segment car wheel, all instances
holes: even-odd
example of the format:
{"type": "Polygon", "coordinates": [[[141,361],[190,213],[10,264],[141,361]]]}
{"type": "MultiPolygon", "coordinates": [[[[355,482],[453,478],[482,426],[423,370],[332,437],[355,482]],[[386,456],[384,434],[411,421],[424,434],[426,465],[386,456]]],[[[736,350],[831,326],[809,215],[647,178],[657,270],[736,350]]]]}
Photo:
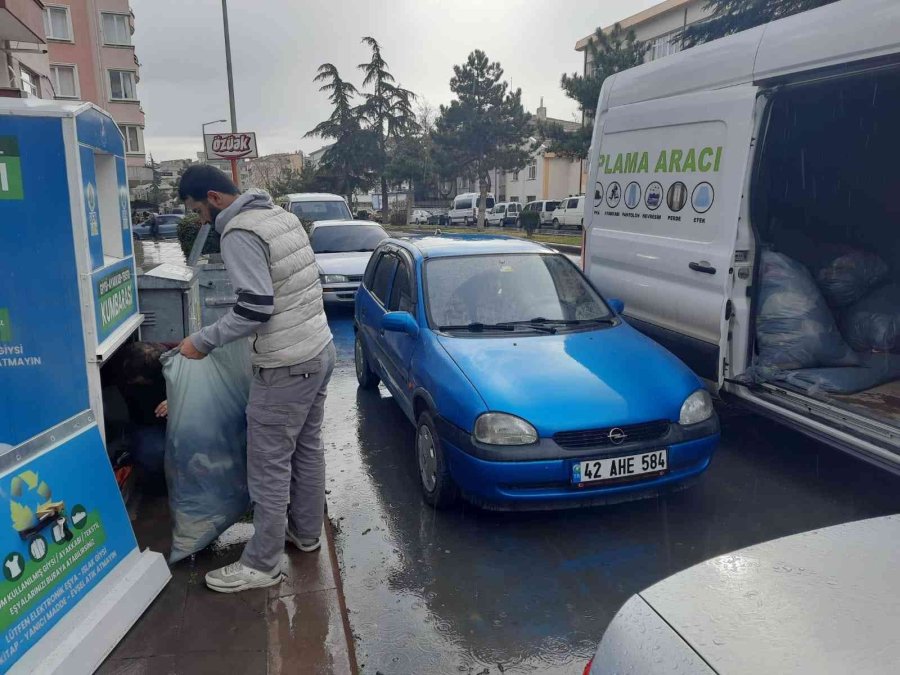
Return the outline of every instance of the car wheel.
{"type": "Polygon", "coordinates": [[[364,389],[373,389],[377,387],[380,381],[379,377],[370,367],[360,335],[357,333],[355,340],[354,355],[356,376],[360,387],[364,389]]]}
{"type": "Polygon", "coordinates": [[[423,496],[426,502],[436,509],[446,508],[454,503],[458,496],[458,490],[450,474],[448,464],[430,412],[425,411],[418,417],[416,437],[416,456],[423,496]]]}
{"type": "Polygon", "coordinates": [[[561,225],[558,219],[554,218],[552,225],[554,230],[559,230],[561,229],[561,225]]]}

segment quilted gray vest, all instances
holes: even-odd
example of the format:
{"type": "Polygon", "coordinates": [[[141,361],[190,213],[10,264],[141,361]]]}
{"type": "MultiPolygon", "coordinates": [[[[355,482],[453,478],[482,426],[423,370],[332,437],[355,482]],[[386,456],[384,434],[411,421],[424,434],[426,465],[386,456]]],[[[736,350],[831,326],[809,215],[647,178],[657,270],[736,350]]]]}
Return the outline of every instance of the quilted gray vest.
{"type": "Polygon", "coordinates": [[[261,325],[252,339],[252,362],[254,366],[265,368],[283,367],[305,362],[319,354],[332,339],[323,306],[321,286],[313,252],[307,234],[297,218],[279,207],[268,209],[254,209],[241,212],[229,221],[222,234],[223,238],[234,229],[246,230],[260,237],[268,245],[270,270],[274,289],[274,312],[269,321],[261,325]]]}

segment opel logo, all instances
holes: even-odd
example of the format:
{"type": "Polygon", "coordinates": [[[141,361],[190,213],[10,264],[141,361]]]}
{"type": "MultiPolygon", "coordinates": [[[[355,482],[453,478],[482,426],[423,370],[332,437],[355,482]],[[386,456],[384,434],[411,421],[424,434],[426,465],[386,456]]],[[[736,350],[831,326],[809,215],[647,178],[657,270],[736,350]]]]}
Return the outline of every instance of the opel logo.
{"type": "Polygon", "coordinates": [[[608,436],[611,443],[615,445],[619,445],[625,441],[628,435],[620,428],[614,428],[609,431],[608,436]]]}

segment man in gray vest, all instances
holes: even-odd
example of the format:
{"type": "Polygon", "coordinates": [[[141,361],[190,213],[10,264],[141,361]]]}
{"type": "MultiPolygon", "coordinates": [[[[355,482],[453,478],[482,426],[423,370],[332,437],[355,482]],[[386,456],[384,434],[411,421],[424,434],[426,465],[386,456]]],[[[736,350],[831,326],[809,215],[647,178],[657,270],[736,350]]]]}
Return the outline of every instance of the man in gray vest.
{"type": "Polygon", "coordinates": [[[322,292],[314,256],[307,235],[297,217],[276,206],[266,192],[252,189],[241,195],[227,175],[205,164],[188,168],[180,179],[179,198],[205,223],[212,223],[221,236],[221,252],[238,301],[231,312],[182,342],[181,355],[200,360],[217,347],[239,339],[251,338],[254,373],[247,409],[248,435],[248,488],[254,507],[254,533],[239,561],[206,574],[206,584],[213,590],[230,593],[277,584],[282,578],[281,559],[286,540],[307,553],[319,549],[325,503],[325,462],[321,431],[327,387],[335,364],[335,349],[323,307],[322,292]]]}

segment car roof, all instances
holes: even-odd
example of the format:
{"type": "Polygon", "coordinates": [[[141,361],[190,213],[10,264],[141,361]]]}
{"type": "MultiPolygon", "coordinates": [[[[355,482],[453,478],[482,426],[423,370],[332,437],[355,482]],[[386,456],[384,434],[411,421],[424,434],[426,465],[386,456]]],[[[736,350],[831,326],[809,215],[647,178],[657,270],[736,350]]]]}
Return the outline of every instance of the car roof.
{"type": "Polygon", "coordinates": [[[294,193],[286,195],[286,199],[290,202],[317,201],[338,201],[347,202],[342,196],[330,193],[294,193]]]}
{"type": "Polygon", "coordinates": [[[465,255],[482,255],[504,253],[551,253],[553,250],[539,243],[507,236],[474,234],[443,234],[415,236],[388,240],[420,255],[425,258],[447,257],[465,255]]]}
{"type": "Polygon", "coordinates": [[[316,229],[324,227],[345,226],[358,226],[362,225],[371,226],[375,226],[381,228],[380,224],[376,222],[368,220],[326,220],[314,221],[312,227],[316,229]]]}
{"type": "Polygon", "coordinates": [[[892,515],[833,526],[757,544],[698,564],[642,591],[639,596],[718,673],[822,672],[895,672],[900,658],[900,642],[894,637],[900,617],[900,579],[895,571],[900,553],[900,516],[892,515]]]}

